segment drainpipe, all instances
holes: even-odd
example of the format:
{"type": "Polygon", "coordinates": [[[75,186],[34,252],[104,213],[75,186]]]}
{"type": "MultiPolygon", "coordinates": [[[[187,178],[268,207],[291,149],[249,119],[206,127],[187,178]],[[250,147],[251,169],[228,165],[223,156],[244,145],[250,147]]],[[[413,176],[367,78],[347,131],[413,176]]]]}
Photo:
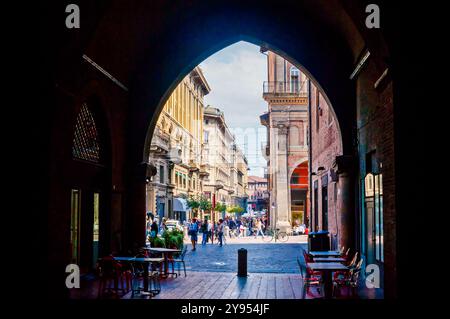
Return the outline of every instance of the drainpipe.
{"type": "Polygon", "coordinates": [[[309,177],[309,191],[310,195],[309,200],[310,198],[309,208],[310,214],[308,221],[308,223],[305,223],[306,227],[310,228],[310,224],[312,219],[312,197],[313,193],[311,192],[312,184],[312,130],[311,103],[311,83],[309,77],[308,80],[308,134],[308,163],[309,169],[308,167],[309,177]]]}

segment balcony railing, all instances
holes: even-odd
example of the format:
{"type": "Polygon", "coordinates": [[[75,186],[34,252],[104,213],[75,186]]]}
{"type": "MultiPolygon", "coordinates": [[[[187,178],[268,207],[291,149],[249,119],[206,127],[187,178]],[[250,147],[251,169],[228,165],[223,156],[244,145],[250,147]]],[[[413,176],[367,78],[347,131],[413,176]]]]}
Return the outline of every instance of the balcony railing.
{"type": "Polygon", "coordinates": [[[263,84],[263,94],[286,94],[298,96],[307,96],[307,90],[306,81],[290,81],[286,82],[282,81],[265,81],[263,84]]]}

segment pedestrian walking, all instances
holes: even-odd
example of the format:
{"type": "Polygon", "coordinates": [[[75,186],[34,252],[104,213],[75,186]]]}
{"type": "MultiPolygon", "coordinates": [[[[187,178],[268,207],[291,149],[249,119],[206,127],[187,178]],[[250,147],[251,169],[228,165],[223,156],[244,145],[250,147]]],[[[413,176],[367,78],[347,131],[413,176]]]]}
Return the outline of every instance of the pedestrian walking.
{"type": "Polygon", "coordinates": [[[245,227],[243,223],[241,223],[239,227],[239,233],[238,238],[240,238],[244,236],[245,227]]]}
{"type": "Polygon", "coordinates": [[[199,228],[198,225],[196,218],[193,218],[192,221],[189,226],[189,230],[188,234],[189,234],[191,238],[192,248],[193,246],[192,251],[195,251],[196,249],[196,245],[198,238],[197,236],[199,228]]]}
{"type": "Polygon", "coordinates": [[[255,239],[261,232],[262,237],[264,238],[265,236],[262,229],[262,225],[263,225],[260,219],[259,218],[256,222],[256,228],[255,239]]]}
{"type": "Polygon", "coordinates": [[[151,231],[152,219],[151,219],[149,214],[147,214],[146,221],[146,238],[148,241],[151,237],[151,231]]]}
{"type": "Polygon", "coordinates": [[[217,228],[218,232],[218,234],[219,246],[222,247],[223,245],[223,235],[224,227],[223,220],[221,219],[219,219],[219,223],[217,228]]]}
{"type": "Polygon", "coordinates": [[[150,232],[150,238],[154,238],[157,236],[158,230],[158,226],[157,221],[158,220],[154,219],[151,225],[150,232]]]}
{"type": "Polygon", "coordinates": [[[207,219],[205,219],[201,226],[202,238],[202,245],[206,245],[206,244],[208,240],[209,233],[208,229],[210,228],[209,225],[209,223],[207,219]]]}

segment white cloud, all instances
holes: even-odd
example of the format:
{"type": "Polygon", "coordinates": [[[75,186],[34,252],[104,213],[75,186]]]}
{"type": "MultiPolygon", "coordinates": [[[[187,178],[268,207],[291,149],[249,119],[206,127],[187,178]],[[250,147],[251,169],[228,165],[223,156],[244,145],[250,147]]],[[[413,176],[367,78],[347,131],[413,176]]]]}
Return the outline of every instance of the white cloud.
{"type": "MultiPolygon", "coordinates": [[[[205,97],[205,105],[209,104],[224,111],[225,118],[229,127],[233,129],[239,128],[243,130],[249,129],[260,130],[261,126],[259,120],[259,116],[267,110],[267,105],[262,96],[262,91],[263,83],[267,78],[267,71],[266,56],[259,52],[259,47],[246,42],[238,42],[216,53],[201,63],[200,65],[211,88],[211,92],[205,97]]],[[[247,149],[246,155],[251,169],[250,174],[262,175],[262,167],[265,166],[265,161],[262,157],[261,152],[261,143],[265,141],[265,135],[258,134],[256,138],[248,138],[247,147],[244,147],[244,142],[242,136],[236,136],[241,149],[247,149]]]]}

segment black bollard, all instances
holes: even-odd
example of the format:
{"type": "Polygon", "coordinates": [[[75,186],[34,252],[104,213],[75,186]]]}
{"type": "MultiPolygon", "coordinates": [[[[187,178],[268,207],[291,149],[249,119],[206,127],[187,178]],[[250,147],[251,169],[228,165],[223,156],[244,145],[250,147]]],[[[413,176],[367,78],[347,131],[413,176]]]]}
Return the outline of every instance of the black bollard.
{"type": "Polygon", "coordinates": [[[240,277],[247,277],[247,250],[243,248],[242,248],[238,250],[238,272],[237,276],[240,277]]]}

